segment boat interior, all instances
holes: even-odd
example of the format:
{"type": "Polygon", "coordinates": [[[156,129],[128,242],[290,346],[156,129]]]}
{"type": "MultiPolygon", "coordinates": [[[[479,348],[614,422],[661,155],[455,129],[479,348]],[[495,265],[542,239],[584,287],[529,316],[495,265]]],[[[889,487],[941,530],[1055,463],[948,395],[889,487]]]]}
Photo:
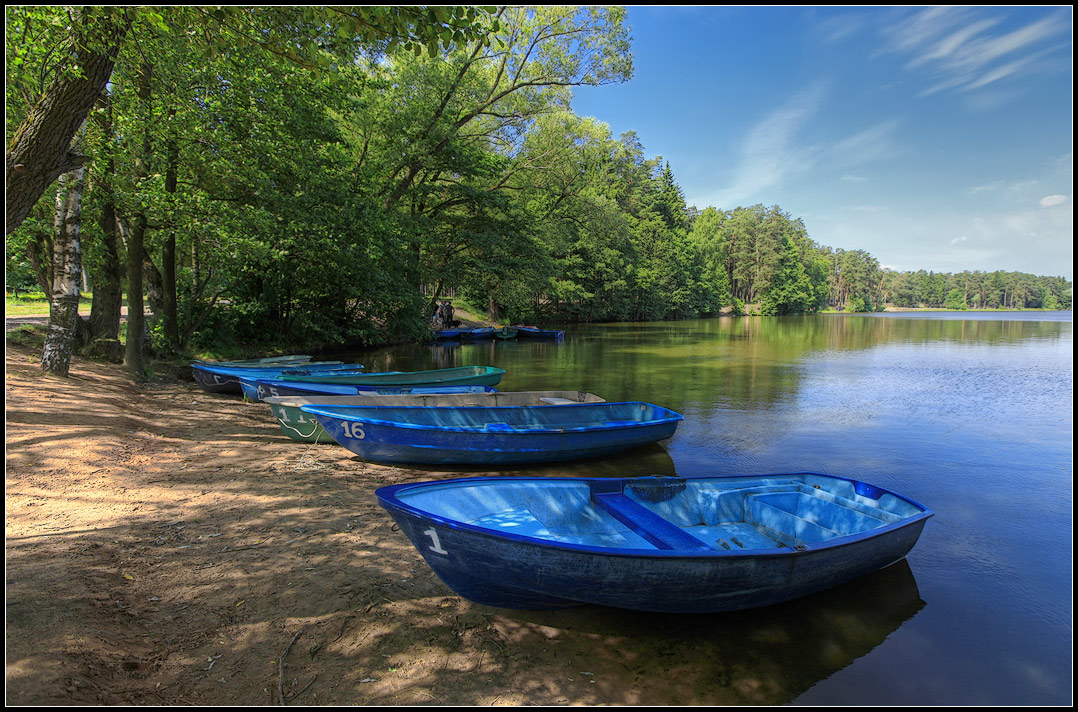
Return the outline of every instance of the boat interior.
{"type": "Polygon", "coordinates": [[[561,543],[620,549],[647,549],[685,553],[730,552],[773,549],[805,548],[841,537],[865,533],[926,511],[911,501],[862,483],[819,475],[799,474],[758,478],[652,478],[596,480],[493,482],[469,481],[403,490],[396,495],[402,502],[433,515],[499,532],[561,543]]]}
{"type": "Polygon", "coordinates": [[[343,396],[328,402],[325,396],[306,397],[300,396],[286,396],[265,399],[267,403],[290,407],[298,407],[304,405],[368,405],[391,406],[450,406],[454,407],[469,406],[486,406],[499,407],[504,406],[553,405],[573,403],[597,403],[605,400],[594,394],[581,391],[538,391],[498,392],[486,392],[453,394],[439,393],[420,393],[399,395],[359,394],[343,396]]]}
{"type": "Polygon", "coordinates": [[[483,432],[508,432],[521,429],[556,431],[591,428],[613,428],[659,421],[680,420],[681,416],[662,407],[640,402],[605,403],[566,403],[557,408],[507,406],[489,407],[481,406],[467,407],[375,406],[328,406],[319,404],[311,406],[321,413],[372,423],[387,423],[405,427],[425,427],[450,430],[465,430],[483,432]]]}

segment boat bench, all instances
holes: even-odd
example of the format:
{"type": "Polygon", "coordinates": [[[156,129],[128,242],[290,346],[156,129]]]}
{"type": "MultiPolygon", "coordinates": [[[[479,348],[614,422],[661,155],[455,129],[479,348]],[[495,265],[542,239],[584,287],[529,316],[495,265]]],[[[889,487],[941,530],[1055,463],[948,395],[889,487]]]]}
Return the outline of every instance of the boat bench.
{"type": "Polygon", "coordinates": [[[597,506],[627,526],[634,532],[658,548],[665,550],[688,550],[711,551],[713,547],[686,532],[676,525],[663,518],[621,493],[593,493],[591,499],[597,506]]]}

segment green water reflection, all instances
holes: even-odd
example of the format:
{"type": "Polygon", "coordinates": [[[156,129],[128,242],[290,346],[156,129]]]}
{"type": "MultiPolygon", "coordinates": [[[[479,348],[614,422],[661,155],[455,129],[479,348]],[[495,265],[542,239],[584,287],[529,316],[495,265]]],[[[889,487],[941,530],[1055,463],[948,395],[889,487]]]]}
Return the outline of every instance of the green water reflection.
{"type": "Polygon", "coordinates": [[[511,470],[462,469],[466,473],[596,476],[749,474],[812,471],[856,477],[910,496],[937,512],[903,565],[791,604],[719,616],[659,617],[596,609],[540,614],[498,613],[509,620],[608,639],[626,653],[623,669],[608,672],[628,694],[604,701],[613,704],[781,704],[996,705],[1069,704],[1072,678],[1071,634],[1073,351],[1071,314],[835,315],[780,318],[746,317],[674,322],[568,326],[565,342],[493,342],[459,345],[414,344],[341,355],[375,370],[414,370],[488,364],[508,371],[498,390],[581,389],[614,400],[646,400],[685,415],[674,438],[612,458],[511,470]]]}

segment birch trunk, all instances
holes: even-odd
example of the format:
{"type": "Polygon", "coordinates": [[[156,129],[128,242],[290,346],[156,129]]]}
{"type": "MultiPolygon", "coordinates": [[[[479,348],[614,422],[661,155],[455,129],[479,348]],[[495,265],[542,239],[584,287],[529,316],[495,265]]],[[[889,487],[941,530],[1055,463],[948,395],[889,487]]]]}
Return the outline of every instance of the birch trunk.
{"type": "Polygon", "coordinates": [[[53,242],[53,279],[50,300],[50,320],[43,351],[41,366],[45,372],[64,377],[68,376],[71,357],[74,348],[78,323],[79,285],[82,274],[80,234],[81,204],[84,170],[80,167],[60,177],[56,200],[55,232],[53,242]]]}

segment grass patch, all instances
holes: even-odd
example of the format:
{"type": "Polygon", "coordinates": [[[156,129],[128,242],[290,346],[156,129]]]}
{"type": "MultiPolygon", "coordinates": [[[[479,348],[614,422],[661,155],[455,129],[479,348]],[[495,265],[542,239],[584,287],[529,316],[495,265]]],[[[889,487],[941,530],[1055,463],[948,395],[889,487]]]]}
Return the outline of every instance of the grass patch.
{"type": "MultiPolygon", "coordinates": [[[[5,308],[6,316],[48,316],[50,307],[49,300],[41,291],[36,292],[22,292],[17,299],[9,293],[6,294],[6,303],[5,308]]],[[[92,293],[80,294],[80,312],[83,307],[89,308],[92,303],[92,293]]]]}
{"type": "Polygon", "coordinates": [[[27,347],[38,350],[43,349],[47,328],[45,325],[24,324],[6,332],[6,342],[10,345],[23,347],[27,347]]]}

